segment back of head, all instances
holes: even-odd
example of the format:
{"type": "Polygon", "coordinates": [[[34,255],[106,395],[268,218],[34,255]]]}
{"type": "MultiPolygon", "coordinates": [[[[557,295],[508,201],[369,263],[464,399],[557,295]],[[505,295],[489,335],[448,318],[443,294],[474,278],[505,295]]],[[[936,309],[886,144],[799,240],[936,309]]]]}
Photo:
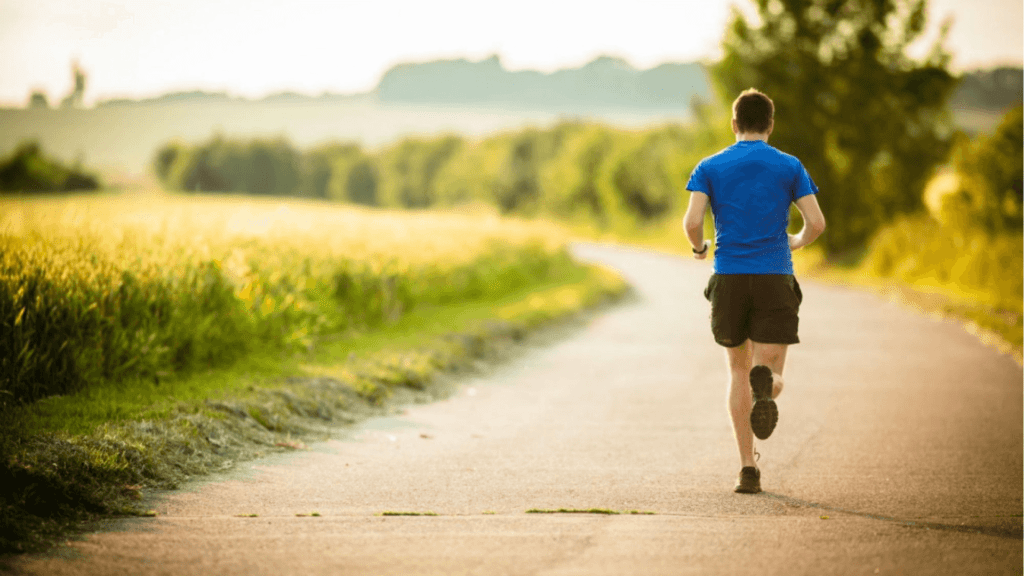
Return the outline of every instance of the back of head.
{"type": "Polygon", "coordinates": [[[774,117],[774,105],[771,99],[763,93],[753,88],[743,91],[733,103],[733,117],[736,121],[739,132],[744,133],[762,134],[768,131],[774,117]]]}

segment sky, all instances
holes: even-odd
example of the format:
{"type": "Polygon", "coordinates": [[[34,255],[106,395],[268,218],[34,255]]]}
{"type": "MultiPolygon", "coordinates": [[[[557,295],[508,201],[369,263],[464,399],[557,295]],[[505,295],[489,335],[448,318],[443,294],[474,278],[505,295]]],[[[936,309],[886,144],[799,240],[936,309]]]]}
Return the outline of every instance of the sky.
{"type": "MultiPolygon", "coordinates": [[[[637,0],[601,3],[590,0],[520,0],[499,3],[475,0],[0,0],[0,106],[23,105],[32,90],[43,90],[55,104],[72,88],[71,64],[76,60],[87,75],[86,104],[105,99],[151,97],[170,91],[203,90],[255,98],[282,91],[352,93],[369,91],[392,64],[447,58],[482,59],[497,53],[507,69],[553,70],[578,67],[600,55],[619,56],[642,70],[664,62],[710,61],[719,57],[721,39],[733,5],[749,12],[752,0],[637,0]]],[[[946,45],[954,53],[953,68],[959,70],[1003,64],[1021,65],[1024,55],[1024,13],[1022,0],[930,0],[930,37],[934,37],[942,19],[954,19],[946,45]]]]}

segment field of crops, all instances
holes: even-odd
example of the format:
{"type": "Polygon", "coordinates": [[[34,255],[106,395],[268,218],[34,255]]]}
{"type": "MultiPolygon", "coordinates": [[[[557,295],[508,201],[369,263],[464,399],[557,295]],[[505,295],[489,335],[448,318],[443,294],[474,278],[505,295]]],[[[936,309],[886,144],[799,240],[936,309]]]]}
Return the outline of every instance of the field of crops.
{"type": "Polygon", "coordinates": [[[296,351],[315,347],[318,338],[395,321],[416,307],[500,296],[559,276],[574,266],[564,249],[564,236],[554,226],[503,219],[484,213],[384,212],[310,202],[153,194],[0,201],[0,404],[12,404],[71,392],[101,381],[159,378],[227,363],[261,346],[296,351]]]}

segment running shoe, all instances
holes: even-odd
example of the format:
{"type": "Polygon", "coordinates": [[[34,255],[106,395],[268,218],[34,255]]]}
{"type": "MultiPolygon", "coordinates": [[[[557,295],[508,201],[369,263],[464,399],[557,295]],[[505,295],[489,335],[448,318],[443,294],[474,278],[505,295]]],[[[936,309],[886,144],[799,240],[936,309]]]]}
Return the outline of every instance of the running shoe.
{"type": "Polygon", "coordinates": [[[743,467],[740,472],[734,491],[737,493],[750,494],[756,494],[762,491],[760,484],[760,471],[755,467],[743,467]]]}
{"type": "Polygon", "coordinates": [[[776,426],[778,419],[778,407],[772,398],[773,378],[771,369],[763,364],[752,367],[750,374],[750,383],[752,391],[753,403],[750,419],[752,429],[755,436],[762,440],[767,439],[772,433],[776,426]]]}

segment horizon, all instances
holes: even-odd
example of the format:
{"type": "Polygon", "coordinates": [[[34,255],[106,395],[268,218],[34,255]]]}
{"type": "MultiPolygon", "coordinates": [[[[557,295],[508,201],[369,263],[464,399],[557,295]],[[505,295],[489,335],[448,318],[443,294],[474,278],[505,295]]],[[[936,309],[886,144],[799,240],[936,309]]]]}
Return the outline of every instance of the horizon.
{"type": "MultiPolygon", "coordinates": [[[[324,97],[355,98],[372,95],[378,87],[377,83],[366,90],[358,92],[333,92],[329,91],[313,92],[302,92],[286,88],[279,91],[251,96],[231,93],[225,90],[209,90],[200,88],[175,90],[136,97],[117,97],[92,100],[91,104],[95,105],[123,100],[140,102],[168,97],[193,95],[252,101],[258,101],[275,97],[293,95],[312,99],[324,97]]],[[[495,54],[477,59],[463,57],[441,58],[433,60],[400,62],[393,65],[382,73],[382,77],[389,71],[399,66],[429,64],[433,63],[466,61],[472,64],[478,64],[490,59],[497,57],[504,71],[508,73],[525,72],[538,72],[546,76],[559,72],[578,70],[602,58],[621,59],[638,72],[644,72],[664,65],[679,64],[685,65],[706,63],[699,61],[682,62],[678,61],[668,61],[654,64],[648,67],[640,68],[620,57],[604,54],[597,56],[593,59],[578,66],[568,67],[548,71],[532,69],[509,69],[499,55],[495,54]]],[[[0,107],[4,107],[4,103],[0,103],[0,107]]]]}
{"type": "MultiPolygon", "coordinates": [[[[725,1],[667,3],[657,0],[637,0],[627,12],[595,11],[588,3],[527,0],[501,13],[468,0],[441,0],[428,6],[399,0],[349,5],[303,0],[285,4],[269,0],[181,0],[177,2],[137,0],[71,2],[67,0],[38,0],[30,4],[0,1],[0,106],[23,107],[34,90],[43,90],[53,105],[72,89],[72,63],[78,61],[87,78],[84,105],[116,99],[138,100],[185,92],[223,93],[236,98],[259,99],[280,93],[354,95],[371,93],[385,72],[397,64],[463,59],[476,62],[497,54],[507,71],[534,70],[541,72],[577,68],[603,55],[622,59],[640,71],[665,63],[715,62],[720,55],[720,42],[733,4],[725,1]]],[[[1024,64],[1024,12],[1020,0],[985,0],[968,4],[954,0],[931,0],[926,34],[907,52],[921,58],[935,40],[942,20],[955,19],[945,45],[953,55],[951,67],[955,72],[1024,64]]],[[[754,9],[749,2],[737,5],[749,17],[754,9]]]]}
{"type": "MultiPolygon", "coordinates": [[[[311,99],[324,98],[357,98],[373,95],[377,88],[376,84],[363,91],[353,92],[336,92],[328,90],[317,92],[305,92],[288,88],[256,95],[239,94],[226,90],[207,89],[200,87],[194,88],[170,89],[164,92],[131,96],[115,96],[107,98],[86,98],[86,109],[114,102],[143,102],[179,96],[207,97],[256,102],[283,96],[292,96],[311,99]]],[[[697,64],[708,65],[707,61],[696,60],[687,62],[677,61],[666,61],[641,68],[618,56],[603,54],[578,66],[561,68],[549,71],[532,69],[512,69],[502,64],[504,70],[508,73],[531,71],[547,75],[562,71],[577,70],[601,58],[611,58],[623,60],[638,72],[643,72],[668,64],[697,64]]],[[[395,67],[406,65],[414,65],[444,62],[467,61],[475,64],[497,56],[501,62],[500,56],[496,54],[478,59],[472,59],[463,57],[441,58],[431,60],[400,62],[385,70],[382,75],[395,67]]],[[[999,62],[989,65],[982,65],[959,71],[965,73],[1006,68],[1024,69],[1022,63],[1012,63],[999,62]]],[[[0,102],[0,109],[14,109],[26,107],[28,98],[23,102],[0,102]]],[[[59,104],[56,99],[50,99],[50,106],[56,108],[59,104]]],[[[69,64],[69,71],[73,69],[75,62],[69,64]]]]}

